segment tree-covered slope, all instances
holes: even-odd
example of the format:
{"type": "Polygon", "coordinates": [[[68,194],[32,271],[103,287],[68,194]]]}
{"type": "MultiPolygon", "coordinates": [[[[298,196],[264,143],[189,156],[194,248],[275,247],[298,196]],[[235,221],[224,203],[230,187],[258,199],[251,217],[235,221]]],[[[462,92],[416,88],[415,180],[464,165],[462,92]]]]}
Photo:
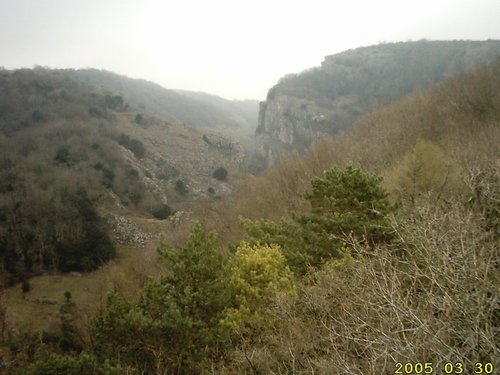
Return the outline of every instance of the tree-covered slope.
{"type": "Polygon", "coordinates": [[[248,133],[250,129],[254,130],[257,124],[258,106],[257,101],[232,101],[208,94],[185,91],[167,89],[155,83],[139,79],[134,79],[106,71],[91,69],[83,69],[79,70],[63,70],[64,73],[83,82],[110,89],[120,93],[128,104],[137,109],[164,119],[170,122],[184,124],[194,127],[219,129],[232,128],[244,134],[248,133]]]}
{"type": "Polygon", "coordinates": [[[500,221],[499,177],[500,59],[496,62],[450,78],[437,85],[366,113],[346,132],[320,141],[303,154],[278,165],[259,177],[251,176],[231,198],[193,206],[193,216],[201,221],[193,225],[183,246],[172,245],[182,227],[175,227],[158,247],[159,257],[153,260],[157,273],[134,267],[121,272],[128,288],[115,287],[89,324],[77,325],[76,303],[68,299],[60,305],[59,333],[19,333],[10,328],[3,309],[0,318],[4,333],[3,355],[12,374],[122,373],[227,374],[394,374],[399,368],[409,373],[426,372],[493,373],[500,365],[499,327],[500,263],[498,248],[500,221]]]}
{"type": "Polygon", "coordinates": [[[47,269],[70,271],[94,269],[112,256],[113,252],[107,229],[97,212],[113,214],[126,213],[151,218],[165,219],[185,202],[228,194],[237,184],[242,158],[241,150],[237,144],[214,132],[205,132],[179,124],[173,124],[143,111],[139,111],[128,105],[120,94],[109,87],[96,86],[76,80],[65,72],[42,69],[26,70],[0,71],[0,257],[2,282],[9,283],[47,269]],[[219,169],[225,172],[224,179],[217,179],[212,175],[219,169]]]}
{"type": "Polygon", "coordinates": [[[350,50],[326,57],[321,66],[296,74],[287,75],[269,90],[266,101],[261,103],[257,133],[261,139],[264,150],[270,156],[286,149],[303,149],[326,134],[334,134],[349,128],[357,118],[371,108],[386,103],[415,91],[424,89],[446,78],[492,60],[500,54],[500,41],[491,40],[482,42],[468,41],[424,41],[383,44],[350,50]]]}

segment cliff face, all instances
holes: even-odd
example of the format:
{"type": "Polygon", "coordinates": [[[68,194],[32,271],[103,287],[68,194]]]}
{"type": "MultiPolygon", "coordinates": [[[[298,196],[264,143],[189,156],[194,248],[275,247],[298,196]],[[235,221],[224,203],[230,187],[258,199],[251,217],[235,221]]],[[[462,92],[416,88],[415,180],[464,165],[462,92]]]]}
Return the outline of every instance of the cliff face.
{"type": "Polygon", "coordinates": [[[265,102],[261,102],[256,134],[263,152],[271,164],[277,155],[286,154],[292,150],[300,151],[305,149],[315,140],[323,136],[338,133],[350,126],[361,114],[378,105],[384,104],[415,91],[424,89],[450,76],[492,61],[500,55],[500,41],[490,41],[483,42],[461,41],[439,42],[424,41],[386,44],[360,48],[325,57],[320,67],[313,68],[302,73],[285,76],[269,91],[265,102]]]}

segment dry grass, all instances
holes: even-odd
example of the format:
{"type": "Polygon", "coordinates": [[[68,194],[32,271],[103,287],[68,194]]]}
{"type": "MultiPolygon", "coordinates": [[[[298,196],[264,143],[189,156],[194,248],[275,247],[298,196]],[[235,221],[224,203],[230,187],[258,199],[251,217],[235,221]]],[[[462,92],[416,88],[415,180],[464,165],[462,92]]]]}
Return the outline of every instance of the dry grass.
{"type": "Polygon", "coordinates": [[[64,293],[67,291],[71,292],[72,300],[76,305],[80,328],[83,328],[90,317],[98,313],[104,308],[107,293],[113,290],[130,299],[136,298],[142,285],[147,278],[156,274],[158,269],[154,263],[153,243],[148,248],[140,249],[122,245],[117,246],[118,257],[114,260],[109,262],[98,270],[90,273],[50,274],[34,277],[29,280],[32,290],[23,295],[20,283],[5,290],[2,296],[2,301],[6,309],[6,316],[7,328],[16,333],[33,333],[45,331],[52,333],[58,332],[60,324],[59,309],[65,300],[64,293]]]}

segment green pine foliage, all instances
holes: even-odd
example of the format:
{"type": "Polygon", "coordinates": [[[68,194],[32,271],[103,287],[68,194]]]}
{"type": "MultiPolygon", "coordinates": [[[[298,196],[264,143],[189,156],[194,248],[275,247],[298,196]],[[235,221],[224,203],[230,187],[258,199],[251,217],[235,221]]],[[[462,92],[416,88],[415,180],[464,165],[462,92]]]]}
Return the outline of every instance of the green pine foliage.
{"type": "Polygon", "coordinates": [[[163,244],[159,246],[158,250],[169,270],[164,276],[147,284],[142,293],[140,300],[136,303],[129,303],[115,295],[109,296],[107,314],[94,320],[92,327],[93,340],[96,351],[105,357],[121,359],[123,363],[152,371],[156,369],[176,369],[177,373],[193,374],[198,373],[203,362],[221,352],[226,344],[222,332],[223,327],[219,324],[226,306],[225,279],[223,272],[225,259],[219,250],[217,236],[214,232],[206,233],[199,223],[194,223],[186,243],[182,248],[175,249],[163,244]]]}
{"type": "Polygon", "coordinates": [[[344,169],[335,167],[325,172],[323,178],[317,178],[312,181],[312,190],[305,194],[311,206],[311,213],[300,218],[301,223],[310,226],[311,230],[320,235],[333,236],[339,239],[346,236],[353,235],[359,239],[364,238],[371,242],[375,242],[386,239],[388,235],[388,228],[387,215],[392,210],[388,197],[388,193],[382,185],[382,179],[359,168],[349,166],[344,169]]]}
{"type": "Polygon", "coordinates": [[[310,212],[293,220],[284,219],[276,223],[266,220],[251,221],[247,219],[242,220],[243,226],[254,242],[280,245],[291,268],[296,274],[305,274],[309,266],[317,267],[329,259],[342,257],[351,238],[371,244],[390,240],[390,230],[387,217],[393,209],[388,198],[388,193],[381,184],[382,179],[358,168],[349,166],[343,169],[335,167],[325,172],[323,178],[316,178],[311,183],[311,189],[305,196],[311,207],[310,212]]]}

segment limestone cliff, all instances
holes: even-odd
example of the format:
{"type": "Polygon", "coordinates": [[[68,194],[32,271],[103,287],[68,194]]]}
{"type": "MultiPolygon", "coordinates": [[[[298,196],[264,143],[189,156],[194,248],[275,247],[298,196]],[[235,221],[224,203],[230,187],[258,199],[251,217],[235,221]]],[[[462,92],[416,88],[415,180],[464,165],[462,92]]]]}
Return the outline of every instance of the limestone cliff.
{"type": "Polygon", "coordinates": [[[320,66],[295,74],[285,76],[269,91],[265,102],[261,102],[256,134],[262,150],[271,163],[277,155],[293,150],[303,151],[315,140],[325,135],[338,133],[350,126],[362,114],[375,106],[384,104],[415,91],[424,89],[450,76],[491,61],[500,56],[500,41],[489,40],[484,42],[466,41],[425,41],[383,44],[346,51],[326,57],[320,66]]]}

